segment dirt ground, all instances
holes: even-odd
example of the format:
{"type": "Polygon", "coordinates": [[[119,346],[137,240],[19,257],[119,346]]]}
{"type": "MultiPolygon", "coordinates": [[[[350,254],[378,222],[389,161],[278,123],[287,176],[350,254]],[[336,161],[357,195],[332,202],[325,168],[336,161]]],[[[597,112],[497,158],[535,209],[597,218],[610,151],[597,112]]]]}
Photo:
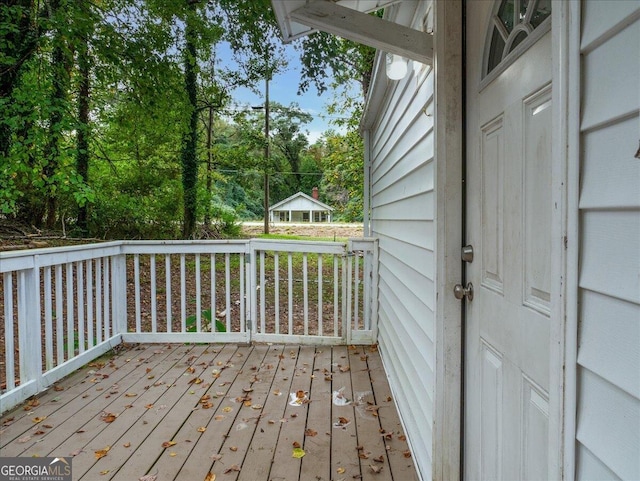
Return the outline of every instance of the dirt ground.
{"type": "MultiPolygon", "coordinates": [[[[341,238],[362,237],[363,233],[363,229],[362,224],[319,223],[308,224],[296,223],[272,223],[269,228],[270,234],[285,235],[307,236],[311,238],[322,238],[326,239],[341,238]]],[[[253,222],[248,222],[243,224],[243,234],[250,237],[263,233],[264,229],[263,223],[253,222]]]]}

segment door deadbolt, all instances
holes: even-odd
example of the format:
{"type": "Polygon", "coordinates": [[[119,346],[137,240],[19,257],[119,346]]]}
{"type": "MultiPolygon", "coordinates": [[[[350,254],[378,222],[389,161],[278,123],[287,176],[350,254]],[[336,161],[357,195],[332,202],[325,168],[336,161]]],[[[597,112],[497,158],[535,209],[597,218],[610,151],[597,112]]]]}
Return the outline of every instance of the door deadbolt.
{"type": "Polygon", "coordinates": [[[471,245],[467,245],[461,248],[461,257],[462,261],[469,263],[473,262],[474,256],[474,251],[472,246],[471,245]]]}
{"type": "Polygon", "coordinates": [[[470,281],[465,287],[460,284],[456,284],[453,289],[454,295],[456,299],[461,300],[465,298],[469,301],[473,301],[474,291],[473,286],[470,281]]]}

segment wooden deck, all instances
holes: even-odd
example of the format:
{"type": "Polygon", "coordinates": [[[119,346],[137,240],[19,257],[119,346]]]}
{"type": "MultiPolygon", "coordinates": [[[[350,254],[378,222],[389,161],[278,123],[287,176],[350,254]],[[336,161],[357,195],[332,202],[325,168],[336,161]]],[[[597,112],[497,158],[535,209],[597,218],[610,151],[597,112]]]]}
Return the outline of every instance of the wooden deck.
{"type": "Polygon", "coordinates": [[[172,480],[314,481],[351,479],[409,481],[418,479],[377,350],[369,346],[320,347],[285,345],[157,345],[123,346],[118,353],[92,362],[22,408],[4,414],[0,420],[0,456],[73,456],[73,480],[137,480],[145,475],[157,475],[157,481],[172,480]],[[340,391],[344,399],[333,399],[333,391],[340,391]]]}

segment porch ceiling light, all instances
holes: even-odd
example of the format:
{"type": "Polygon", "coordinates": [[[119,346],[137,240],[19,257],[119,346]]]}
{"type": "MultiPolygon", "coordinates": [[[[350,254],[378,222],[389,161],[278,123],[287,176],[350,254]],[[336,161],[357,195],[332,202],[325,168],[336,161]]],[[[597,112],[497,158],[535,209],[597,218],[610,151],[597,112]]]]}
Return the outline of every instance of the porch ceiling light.
{"type": "Polygon", "coordinates": [[[403,79],[406,75],[408,71],[408,63],[407,59],[399,55],[395,54],[387,53],[386,56],[386,73],[388,78],[392,80],[398,80],[403,79]]]}

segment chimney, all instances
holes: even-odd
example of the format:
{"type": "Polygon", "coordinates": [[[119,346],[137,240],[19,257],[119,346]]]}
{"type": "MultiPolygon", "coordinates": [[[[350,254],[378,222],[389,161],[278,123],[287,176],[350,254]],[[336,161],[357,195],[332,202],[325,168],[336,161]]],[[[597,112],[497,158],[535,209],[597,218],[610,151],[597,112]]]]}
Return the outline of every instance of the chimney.
{"type": "Polygon", "coordinates": [[[317,187],[313,187],[312,192],[312,197],[316,200],[318,200],[319,196],[318,192],[318,188],[317,187]]]}

